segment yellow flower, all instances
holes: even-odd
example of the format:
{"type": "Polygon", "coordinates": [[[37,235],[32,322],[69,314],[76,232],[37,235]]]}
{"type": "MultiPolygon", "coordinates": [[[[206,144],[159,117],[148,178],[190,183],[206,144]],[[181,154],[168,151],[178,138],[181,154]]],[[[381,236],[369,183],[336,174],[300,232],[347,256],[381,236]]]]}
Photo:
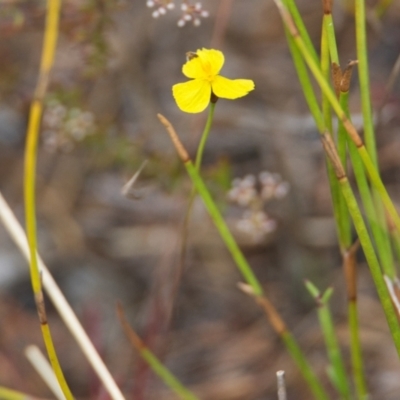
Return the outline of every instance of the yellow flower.
{"type": "Polygon", "coordinates": [[[190,113],[198,113],[203,111],[208,105],[213,93],[217,98],[236,99],[244,96],[254,89],[254,81],[245,79],[238,79],[232,80],[219,75],[219,73],[224,63],[224,56],[222,52],[217,50],[204,48],[192,54],[192,58],[187,61],[183,66],[182,71],[185,76],[192,79],[188,82],[175,84],[172,89],[174,97],[178,106],[182,111],[190,113]]]}

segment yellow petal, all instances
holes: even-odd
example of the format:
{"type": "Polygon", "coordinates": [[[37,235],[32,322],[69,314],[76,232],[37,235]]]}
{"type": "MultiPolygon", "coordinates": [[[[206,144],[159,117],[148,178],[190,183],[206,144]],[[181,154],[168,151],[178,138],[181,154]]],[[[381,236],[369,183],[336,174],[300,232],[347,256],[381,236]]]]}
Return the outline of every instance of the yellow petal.
{"type": "Polygon", "coordinates": [[[201,50],[197,50],[196,54],[199,56],[197,58],[201,60],[203,70],[204,70],[209,77],[213,77],[219,73],[224,63],[224,56],[222,52],[217,50],[211,49],[203,49],[201,50]]]}
{"type": "Polygon", "coordinates": [[[182,71],[183,73],[186,77],[194,79],[207,79],[207,73],[204,71],[202,62],[200,58],[199,57],[195,57],[183,64],[182,71]]]}
{"type": "Polygon", "coordinates": [[[217,97],[229,99],[234,99],[242,97],[246,95],[254,89],[254,83],[252,80],[242,79],[237,79],[233,80],[217,75],[212,83],[212,91],[217,97]]]}
{"type": "Polygon", "coordinates": [[[182,111],[190,113],[198,113],[202,111],[206,108],[210,101],[211,93],[211,86],[209,82],[200,79],[196,79],[184,83],[180,83],[173,86],[172,90],[173,94],[178,106],[182,111]]]}

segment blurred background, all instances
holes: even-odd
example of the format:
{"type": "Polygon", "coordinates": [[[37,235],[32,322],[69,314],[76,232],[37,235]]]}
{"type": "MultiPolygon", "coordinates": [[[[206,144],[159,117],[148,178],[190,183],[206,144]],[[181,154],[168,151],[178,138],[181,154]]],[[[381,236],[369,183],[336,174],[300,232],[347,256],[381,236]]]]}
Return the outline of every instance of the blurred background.
{"type": "MultiPolygon", "coordinates": [[[[174,395],[151,373],[124,336],[116,314],[116,303],[120,300],[134,329],[180,380],[204,400],[277,399],[275,371],[285,369],[289,399],[309,399],[312,395],[258,306],[236,288],[241,278],[199,199],[195,200],[187,236],[188,247],[183,273],[180,268],[182,226],[192,185],[156,115],[161,112],[173,123],[190,154],[194,155],[208,113],[191,115],[180,112],[171,95],[171,85],[186,80],[181,71],[186,52],[215,47],[225,53],[224,77],[253,79],[257,89],[241,100],[219,100],[211,133],[204,157],[203,176],[256,274],[331,393],[326,373],[327,360],[313,301],[302,283],[306,277],[322,289],[332,285],[335,291],[331,301],[337,331],[348,367],[349,361],[345,290],[324,160],[318,135],[300,89],[284,36],[281,20],[271,0],[205,0],[199,2],[166,2],[161,11],[160,2],[140,0],[64,0],[56,59],[45,104],[37,171],[37,207],[39,247],[42,256],[128,399],[175,399],[174,395]],[[121,188],[147,159],[146,164],[128,196],[121,195],[121,188]]],[[[25,129],[38,72],[45,15],[45,1],[0,0],[0,190],[22,224],[24,219],[22,182],[25,129]]],[[[4,228],[0,226],[0,385],[50,399],[50,393],[23,355],[25,346],[34,343],[43,348],[27,265],[4,228]]],[[[387,96],[385,87],[400,50],[400,1],[395,0],[380,21],[371,15],[368,22],[371,84],[374,108],[381,110],[377,135],[382,176],[396,204],[400,200],[399,158],[400,86],[398,81],[387,96]]],[[[367,378],[372,399],[399,399],[399,363],[366,265],[360,253],[359,278],[359,312],[367,378]]],[[[107,395],[48,300],[49,318],[60,360],[73,393],[81,399],[107,399],[107,395]]],[[[335,3],[334,17],[341,64],[355,58],[354,17],[347,1],[335,3]]],[[[297,3],[317,49],[321,29],[322,7],[319,2],[301,0],[297,3]]],[[[355,124],[361,125],[357,72],[353,73],[351,107],[355,124]]]]}

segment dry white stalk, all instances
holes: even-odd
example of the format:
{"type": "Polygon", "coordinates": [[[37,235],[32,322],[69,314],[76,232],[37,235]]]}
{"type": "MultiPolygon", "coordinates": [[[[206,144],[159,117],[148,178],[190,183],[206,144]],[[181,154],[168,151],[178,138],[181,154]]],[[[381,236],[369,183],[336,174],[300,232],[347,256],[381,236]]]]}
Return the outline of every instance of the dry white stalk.
{"type": "Polygon", "coordinates": [[[285,381],[285,371],[281,370],[280,370],[276,372],[277,379],[278,395],[278,400],[287,400],[286,386],[285,381]]]}
{"type": "Polygon", "coordinates": [[[149,160],[144,160],[141,165],[137,171],[127,183],[123,186],[121,190],[121,194],[126,197],[129,195],[132,189],[140,174],[144,168],[148,161],[149,160]]]}
{"type": "MultiPolygon", "coordinates": [[[[43,287],[63,320],[101,381],[112,399],[115,400],[125,400],[123,395],[86,333],[68,302],[67,301],[40,256],[38,255],[38,263],[43,282],[43,287]]],[[[0,218],[9,234],[29,263],[30,259],[30,254],[26,236],[24,231],[0,192],[0,218]]]]}
{"type": "Polygon", "coordinates": [[[64,395],[58,382],[54,372],[50,364],[46,358],[37,346],[33,345],[28,345],[25,350],[25,355],[32,365],[37,372],[41,377],[51,391],[58,400],[64,400],[66,399],[64,395]]]}

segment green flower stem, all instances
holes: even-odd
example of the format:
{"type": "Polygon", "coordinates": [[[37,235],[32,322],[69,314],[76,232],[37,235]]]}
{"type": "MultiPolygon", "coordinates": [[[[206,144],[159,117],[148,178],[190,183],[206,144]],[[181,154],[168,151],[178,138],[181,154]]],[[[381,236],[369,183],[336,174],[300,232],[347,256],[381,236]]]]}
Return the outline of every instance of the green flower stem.
{"type": "Polygon", "coordinates": [[[231,233],[228,227],[210,194],[205,184],[191,160],[187,160],[184,164],[197,192],[199,193],[208,211],[224,242],[231,254],[236,264],[244,279],[252,288],[256,295],[262,295],[263,291],[261,285],[255,276],[251,268],[231,233]]]}
{"type": "MultiPolygon", "coordinates": [[[[188,232],[189,222],[194,200],[196,196],[196,190],[194,186],[193,186],[190,193],[189,199],[184,218],[182,228],[182,234],[181,232],[182,242],[180,252],[180,262],[178,272],[178,277],[181,277],[184,267],[187,248],[188,232]]],[[[208,115],[207,119],[198,147],[196,155],[195,163],[195,167],[198,172],[200,172],[204,150],[212,125],[215,108],[216,103],[210,103],[208,115]]]]}
{"type": "Polygon", "coordinates": [[[304,42],[293,22],[292,18],[283,4],[281,0],[274,0],[281,14],[283,20],[288,30],[305,61],[318,83],[325,96],[326,96],[338,117],[342,122],[351,139],[355,142],[359,153],[367,171],[371,182],[379,194],[387,211],[400,233],[400,218],[395,207],[392,202],[371,158],[364,145],[356,129],[347,118],[336,97],[322,73],[318,65],[315,61],[307,46],[304,42]]]}
{"type": "Polygon", "coordinates": [[[333,292],[333,288],[328,288],[323,295],[319,291],[309,280],[305,282],[306,287],[316,302],[317,304],[317,309],[319,320],[332,369],[331,376],[332,382],[340,394],[342,399],[348,400],[350,397],[350,387],[347,379],[347,375],[338,342],[335,332],[332,317],[328,306],[328,302],[333,292]]]}
{"type": "Polygon", "coordinates": [[[361,213],[349,183],[346,177],[342,177],[339,181],[351,216],[366,258],[378,293],[379,298],[383,308],[394,343],[398,354],[400,357],[400,327],[396,312],[393,307],[391,299],[380,268],[376,254],[361,213]]]}
{"type": "Polygon", "coordinates": [[[43,100],[46,90],[50,71],[52,67],[53,63],[57,40],[60,9],[61,5],[60,0],[48,0],[47,4],[46,21],[46,25],[44,37],[39,77],[29,115],[25,153],[24,178],[24,190],[25,212],[27,236],[30,253],[30,267],[31,281],[43,338],[51,365],[59,383],[62,391],[67,400],[72,400],[73,398],[60,366],[53,342],[47,319],[39,269],[37,256],[36,217],[35,194],[35,178],[37,155],[37,147],[40,124],[43,108],[43,100]]]}
{"type": "Polygon", "coordinates": [[[215,108],[216,103],[211,102],[209,107],[209,111],[205,127],[202,134],[197,151],[196,155],[195,164],[197,171],[200,171],[203,155],[205,146],[210,132],[214,114],[215,108]]]}

